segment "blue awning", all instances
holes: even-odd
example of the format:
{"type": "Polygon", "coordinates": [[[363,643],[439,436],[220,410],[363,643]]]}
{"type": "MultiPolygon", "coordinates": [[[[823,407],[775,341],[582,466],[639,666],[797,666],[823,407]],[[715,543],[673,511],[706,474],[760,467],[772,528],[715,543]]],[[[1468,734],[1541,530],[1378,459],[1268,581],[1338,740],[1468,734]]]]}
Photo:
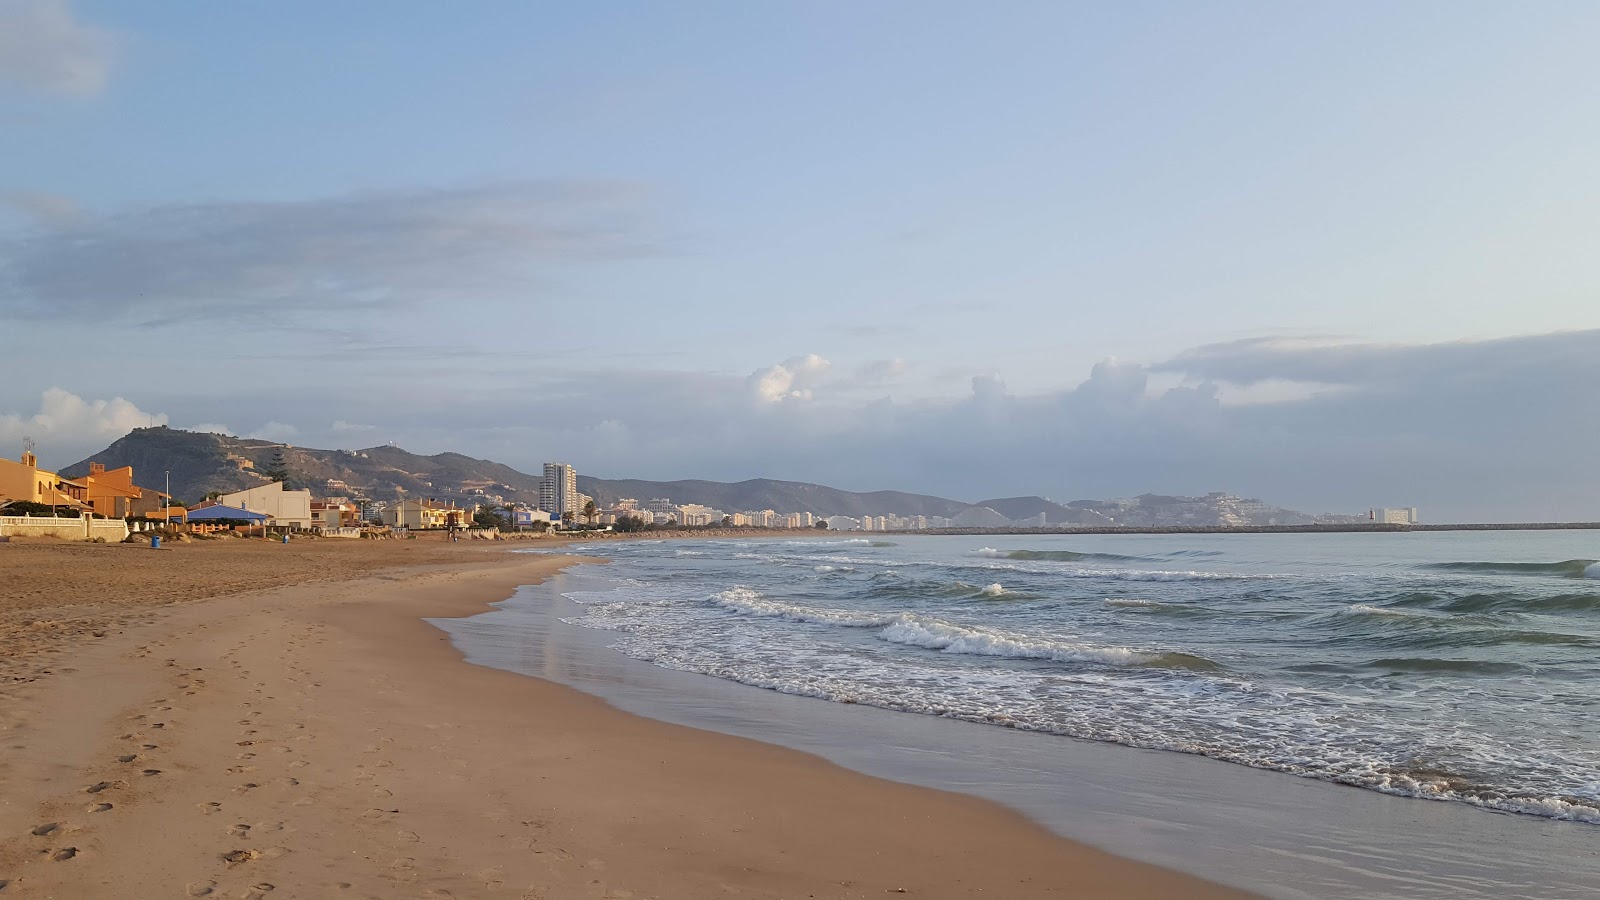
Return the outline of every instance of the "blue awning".
{"type": "Polygon", "coordinates": [[[270,518],[269,515],[240,508],[222,505],[216,505],[199,509],[190,509],[187,517],[189,521],[228,520],[254,522],[263,522],[270,518]]]}

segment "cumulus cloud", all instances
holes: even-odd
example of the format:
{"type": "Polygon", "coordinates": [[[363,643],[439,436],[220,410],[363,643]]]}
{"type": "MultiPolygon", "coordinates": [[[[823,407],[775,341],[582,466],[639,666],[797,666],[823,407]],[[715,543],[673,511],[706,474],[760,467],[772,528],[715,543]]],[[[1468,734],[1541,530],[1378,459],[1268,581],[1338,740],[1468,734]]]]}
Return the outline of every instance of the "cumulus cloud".
{"type": "Polygon", "coordinates": [[[760,404],[773,404],[788,400],[795,401],[811,400],[814,396],[812,385],[831,368],[831,362],[813,353],[792,358],[782,363],[752,373],[747,380],[750,392],[760,404]]]}
{"type": "Polygon", "coordinates": [[[856,370],[855,379],[858,383],[868,386],[882,385],[896,380],[905,375],[909,368],[905,360],[898,358],[871,361],[862,365],[856,370]]]}
{"type": "Polygon", "coordinates": [[[167,424],[167,416],[144,411],[124,398],[89,400],[63,388],[53,387],[43,392],[37,412],[30,413],[17,412],[0,414],[0,441],[9,446],[6,456],[14,457],[24,438],[31,438],[38,443],[43,464],[63,467],[122,436],[133,428],[167,424]]]}
{"type": "Polygon", "coordinates": [[[80,96],[98,93],[105,84],[114,60],[114,42],[106,31],[77,21],[66,0],[0,0],[0,82],[32,90],[80,96]]]}
{"type": "Polygon", "coordinates": [[[294,202],[235,202],[164,206],[110,216],[82,217],[55,230],[0,240],[0,313],[35,318],[81,318],[107,316],[149,323],[239,317],[242,311],[269,306],[277,316],[315,310],[323,317],[440,302],[526,300],[551,265],[653,254],[658,248],[648,235],[645,192],[629,185],[552,181],[508,183],[467,188],[376,192],[294,202]]]}
{"type": "Polygon", "coordinates": [[[941,400],[860,402],[855,394],[820,389],[802,403],[803,374],[824,368],[800,357],[743,378],[671,371],[550,373],[536,384],[406,406],[407,416],[378,424],[401,445],[456,449],[532,468],[543,458],[569,458],[588,473],[621,477],[737,479],[762,476],[817,481],[855,489],[904,489],[967,499],[1037,493],[1064,499],[1229,490],[1312,511],[1359,512],[1375,505],[1418,505],[1431,520],[1588,519],[1600,518],[1600,483],[1593,478],[1594,448],[1600,445],[1600,418],[1586,412],[1600,375],[1600,330],[1460,344],[1395,345],[1306,342],[1292,349],[1255,342],[1200,349],[1149,365],[1129,360],[1104,360],[1077,383],[1052,391],[1019,395],[994,374],[970,378],[967,392],[941,400]],[[1340,389],[1242,405],[1223,402],[1223,373],[1238,379],[1295,377],[1340,384],[1340,389]],[[427,420],[426,434],[408,423],[427,420]]]}
{"type": "Polygon", "coordinates": [[[1600,482],[1594,478],[1594,448],[1600,447],[1600,417],[1589,413],[1600,377],[1600,330],[1487,341],[1428,345],[1248,342],[1198,348],[1165,361],[1104,360],[1071,384],[1045,392],[1018,393],[997,374],[969,376],[965,389],[944,399],[900,401],[832,388],[822,357],[800,356],[744,376],[668,370],[542,370],[521,380],[475,384],[470,391],[416,391],[416,383],[342,385],[340,380],[286,402],[281,391],[229,394],[230,413],[299,424],[255,433],[308,446],[338,446],[342,436],[308,422],[349,422],[353,411],[403,447],[421,452],[460,451],[535,472],[543,459],[566,458],[586,473],[610,477],[738,479],[760,477],[815,481],[858,490],[901,489],[969,500],[1036,493],[1062,499],[1228,490],[1313,512],[1360,512],[1372,506],[1419,506],[1428,521],[1589,520],[1600,518],[1600,482]],[[1252,404],[1224,403],[1226,384],[1292,377],[1339,387],[1252,404]]]}
{"type": "Polygon", "coordinates": [[[292,425],[276,421],[270,421],[246,436],[253,439],[283,443],[288,442],[298,437],[300,433],[299,429],[292,425]]]}
{"type": "Polygon", "coordinates": [[[202,423],[197,425],[187,426],[186,430],[205,433],[210,433],[228,436],[236,436],[237,432],[228,426],[223,424],[213,423],[202,423]]]}

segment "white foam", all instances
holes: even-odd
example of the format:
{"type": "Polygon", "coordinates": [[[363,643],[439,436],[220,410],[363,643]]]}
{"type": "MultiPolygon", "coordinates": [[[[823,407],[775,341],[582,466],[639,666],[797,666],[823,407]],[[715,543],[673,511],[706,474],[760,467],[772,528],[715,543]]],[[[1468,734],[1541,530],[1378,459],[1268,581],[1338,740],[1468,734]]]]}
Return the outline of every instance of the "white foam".
{"type": "Polygon", "coordinates": [[[1008,555],[1003,551],[988,547],[984,547],[977,550],[973,551],[975,555],[991,558],[1004,558],[1008,555]]]}
{"type": "Polygon", "coordinates": [[[1164,605],[1159,602],[1147,599],[1133,598],[1110,598],[1103,601],[1107,605],[1114,606],[1137,607],[1152,607],[1164,605]]]}
{"type": "Polygon", "coordinates": [[[755,590],[740,586],[722,592],[713,596],[714,602],[731,610],[750,615],[781,618],[798,622],[853,627],[875,627],[889,624],[895,620],[896,616],[844,610],[832,610],[785,603],[768,599],[755,590]]]}
{"type": "Polygon", "coordinates": [[[985,596],[990,597],[998,597],[1008,593],[1000,583],[996,582],[984,587],[981,593],[985,596]]]}
{"type": "Polygon", "coordinates": [[[1582,577],[1592,579],[1600,579],[1600,560],[1587,566],[1584,570],[1582,577]]]}
{"type": "Polygon", "coordinates": [[[1347,607],[1345,613],[1351,615],[1372,615],[1402,617],[1415,617],[1415,614],[1409,613],[1403,611],[1372,606],[1367,604],[1354,604],[1347,607]]]}
{"type": "Polygon", "coordinates": [[[888,642],[960,654],[1073,662],[1094,662],[1124,665],[1141,663],[1149,660],[1150,656],[1130,649],[1117,647],[1100,647],[1032,638],[984,628],[961,626],[935,619],[920,619],[909,615],[900,617],[887,625],[879,636],[888,642]]]}
{"type": "Polygon", "coordinates": [[[828,573],[836,570],[834,566],[828,565],[819,565],[814,567],[814,571],[821,573],[828,573]]]}

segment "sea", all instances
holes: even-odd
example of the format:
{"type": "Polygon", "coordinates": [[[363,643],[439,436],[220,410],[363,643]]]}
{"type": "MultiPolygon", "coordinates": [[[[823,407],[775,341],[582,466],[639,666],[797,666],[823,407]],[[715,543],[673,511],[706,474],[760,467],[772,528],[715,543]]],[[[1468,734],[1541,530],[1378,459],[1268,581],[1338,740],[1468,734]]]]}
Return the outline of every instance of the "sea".
{"type": "Polygon", "coordinates": [[[1068,836],[1282,897],[1598,896],[1600,885],[1600,530],[1400,533],[931,536],[859,533],[746,539],[601,541],[567,551],[607,559],[472,619],[440,622],[472,660],[567,682],[641,714],[796,746],[872,774],[972,793],[1009,804],[1068,836]]]}

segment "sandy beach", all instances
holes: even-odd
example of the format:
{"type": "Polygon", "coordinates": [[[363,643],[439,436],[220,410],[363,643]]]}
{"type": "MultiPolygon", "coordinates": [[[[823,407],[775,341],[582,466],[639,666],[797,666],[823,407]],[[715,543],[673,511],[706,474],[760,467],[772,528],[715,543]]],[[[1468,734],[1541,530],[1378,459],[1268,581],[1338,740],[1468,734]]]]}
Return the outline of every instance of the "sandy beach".
{"type": "Polygon", "coordinates": [[[469,615],[575,560],[504,553],[500,546],[425,542],[216,542],[153,551],[133,545],[0,544],[0,747],[0,894],[9,897],[514,897],[519,898],[1236,897],[1236,891],[1069,842],[997,805],[954,794],[878,780],[787,749],[635,717],[561,685],[464,663],[444,635],[421,617],[469,615]]]}

